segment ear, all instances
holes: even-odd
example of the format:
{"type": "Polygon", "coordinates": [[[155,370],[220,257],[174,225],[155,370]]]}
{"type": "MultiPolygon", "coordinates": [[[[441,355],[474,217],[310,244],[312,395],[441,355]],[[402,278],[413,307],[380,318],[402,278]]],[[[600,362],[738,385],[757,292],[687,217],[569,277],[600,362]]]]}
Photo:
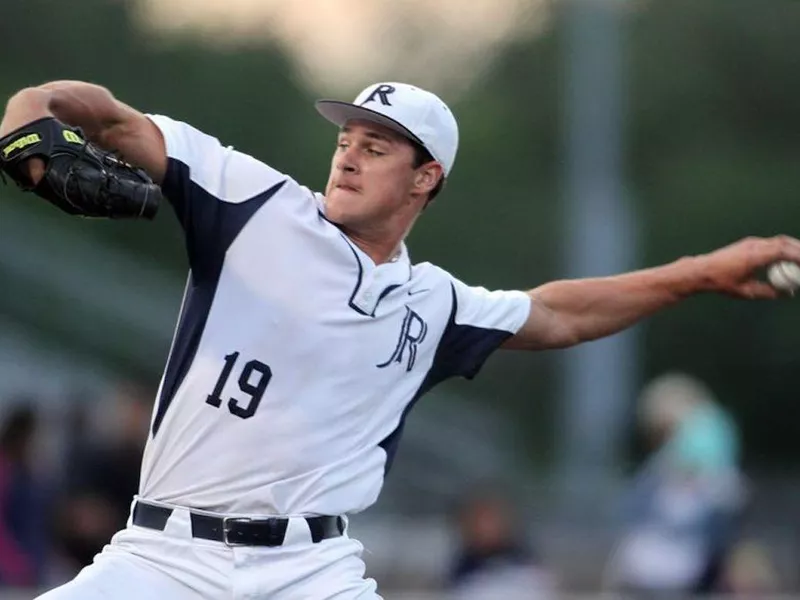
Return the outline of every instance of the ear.
{"type": "Polygon", "coordinates": [[[426,194],[431,192],[436,186],[443,175],[443,171],[442,166],[437,162],[433,161],[421,166],[416,172],[414,183],[415,192],[419,194],[426,194]]]}

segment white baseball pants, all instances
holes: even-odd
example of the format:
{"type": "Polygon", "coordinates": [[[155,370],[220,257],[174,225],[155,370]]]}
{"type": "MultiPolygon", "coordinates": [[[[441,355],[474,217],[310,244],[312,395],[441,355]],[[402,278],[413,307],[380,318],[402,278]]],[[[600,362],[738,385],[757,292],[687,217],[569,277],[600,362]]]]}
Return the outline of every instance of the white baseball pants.
{"type": "Polygon", "coordinates": [[[163,532],[132,525],[130,519],[127,528],[117,533],[100,554],[71,581],[40,596],[38,600],[289,600],[380,600],[375,581],[364,577],[365,566],[361,558],[363,546],[344,532],[343,536],[312,543],[306,521],[301,518],[290,519],[284,544],[276,547],[229,546],[221,542],[192,538],[189,511],[173,506],[173,511],[163,532]]]}

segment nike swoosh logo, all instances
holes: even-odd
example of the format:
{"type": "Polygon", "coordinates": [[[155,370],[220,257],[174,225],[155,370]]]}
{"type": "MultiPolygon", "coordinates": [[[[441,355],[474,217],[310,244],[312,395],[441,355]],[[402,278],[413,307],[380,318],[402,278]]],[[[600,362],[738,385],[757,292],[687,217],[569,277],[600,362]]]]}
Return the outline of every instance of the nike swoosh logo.
{"type": "Polygon", "coordinates": [[[413,290],[414,291],[410,290],[408,291],[408,295],[410,296],[429,291],[430,288],[423,288],[425,289],[413,290]]]}

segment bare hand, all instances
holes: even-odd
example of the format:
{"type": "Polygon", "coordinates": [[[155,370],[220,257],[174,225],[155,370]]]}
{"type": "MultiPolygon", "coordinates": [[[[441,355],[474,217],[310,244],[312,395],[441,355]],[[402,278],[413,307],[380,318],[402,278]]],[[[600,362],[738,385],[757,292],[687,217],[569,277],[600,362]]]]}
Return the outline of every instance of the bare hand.
{"type": "Polygon", "coordinates": [[[769,238],[749,237],[700,257],[706,284],[709,290],[744,299],[773,299],[784,295],[759,277],[765,268],[774,262],[783,260],[800,263],[800,240],[787,236],[782,235],[769,238]]]}

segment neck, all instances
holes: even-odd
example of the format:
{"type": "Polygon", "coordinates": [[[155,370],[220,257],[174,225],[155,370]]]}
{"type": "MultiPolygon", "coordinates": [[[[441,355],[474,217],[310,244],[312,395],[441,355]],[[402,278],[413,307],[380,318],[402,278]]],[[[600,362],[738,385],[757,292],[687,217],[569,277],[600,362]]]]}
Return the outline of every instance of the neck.
{"type": "Polygon", "coordinates": [[[399,253],[404,236],[399,236],[390,237],[378,235],[371,235],[367,232],[354,231],[347,228],[342,228],[344,232],[355,245],[371,258],[373,262],[377,265],[389,262],[399,253]]]}
{"type": "Polygon", "coordinates": [[[393,217],[384,221],[377,225],[350,228],[342,227],[343,233],[366,254],[371,258],[375,265],[383,264],[392,260],[400,251],[401,245],[413,226],[419,214],[396,213],[393,217]]]}
{"type": "Polygon", "coordinates": [[[389,262],[400,252],[401,245],[409,233],[420,213],[419,209],[415,209],[413,205],[409,204],[406,210],[399,210],[387,218],[376,220],[371,223],[364,223],[350,227],[342,224],[336,224],[342,232],[377,265],[389,262]]]}

